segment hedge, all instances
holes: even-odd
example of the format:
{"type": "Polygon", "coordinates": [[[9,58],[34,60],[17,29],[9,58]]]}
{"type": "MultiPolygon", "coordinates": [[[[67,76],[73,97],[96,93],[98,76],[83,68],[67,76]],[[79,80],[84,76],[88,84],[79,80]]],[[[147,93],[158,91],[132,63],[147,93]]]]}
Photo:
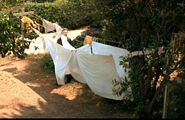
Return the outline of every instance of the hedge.
{"type": "MultiPolygon", "coordinates": [[[[38,15],[40,17],[52,22],[56,22],[63,27],[70,28],[68,29],[73,29],[80,28],[80,27],[94,24],[96,20],[101,18],[96,16],[98,16],[98,11],[97,13],[96,8],[92,8],[92,6],[85,4],[81,5],[77,4],[69,4],[71,3],[65,4],[60,4],[60,2],[52,3],[47,2],[45,3],[30,3],[25,5],[25,11],[34,11],[34,14],[38,15]]],[[[32,18],[40,22],[41,25],[41,20],[42,19],[38,20],[40,18],[32,18]]]]}

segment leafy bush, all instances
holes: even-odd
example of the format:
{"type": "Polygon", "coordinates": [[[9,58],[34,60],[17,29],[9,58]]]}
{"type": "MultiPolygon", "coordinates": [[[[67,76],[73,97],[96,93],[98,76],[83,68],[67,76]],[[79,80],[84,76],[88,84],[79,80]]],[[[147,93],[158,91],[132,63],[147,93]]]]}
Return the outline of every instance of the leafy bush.
{"type": "MultiPolygon", "coordinates": [[[[98,21],[95,19],[100,19],[96,17],[93,16],[97,16],[97,12],[96,8],[94,8],[87,3],[87,4],[85,3],[73,2],[55,1],[57,2],[49,3],[32,3],[26,4],[25,9],[27,11],[34,11],[36,15],[38,15],[43,18],[52,22],[57,22],[63,27],[70,28],[68,29],[73,29],[93,24],[94,21],[98,21]]],[[[39,19],[37,18],[32,18],[35,19],[39,19]]],[[[40,24],[42,24],[41,22],[40,20],[40,24]]]]}
{"type": "Polygon", "coordinates": [[[20,20],[13,17],[12,12],[5,13],[1,13],[0,11],[0,18],[1,16],[0,23],[0,29],[1,27],[0,36],[0,53],[2,57],[4,57],[12,52],[15,56],[17,56],[21,58],[24,58],[26,54],[24,52],[25,49],[28,48],[29,44],[29,42],[20,39],[21,33],[20,20]]]}
{"type": "Polygon", "coordinates": [[[20,5],[25,2],[29,0],[0,0],[0,9],[3,8],[13,7],[17,5],[20,5]]]}
{"type": "Polygon", "coordinates": [[[32,0],[30,1],[40,3],[45,2],[52,2],[56,0],[32,0]]]}
{"type": "MultiPolygon", "coordinates": [[[[169,75],[175,70],[182,69],[183,61],[185,61],[185,57],[180,55],[185,53],[184,41],[178,41],[174,42],[173,37],[174,34],[178,34],[180,32],[184,32],[185,26],[185,22],[180,20],[185,19],[184,13],[185,7],[185,1],[179,1],[174,0],[164,1],[158,0],[152,1],[142,0],[121,0],[117,1],[112,1],[106,8],[105,14],[106,18],[104,21],[105,27],[103,32],[105,38],[110,39],[114,41],[120,41],[128,51],[137,51],[154,50],[154,52],[148,55],[144,54],[140,56],[131,57],[126,60],[129,64],[130,69],[129,76],[131,80],[130,85],[132,87],[137,114],[141,117],[153,117],[156,110],[159,111],[162,109],[161,100],[163,97],[162,92],[164,87],[169,81],[169,75]],[[175,49],[172,47],[175,46],[175,49]]],[[[124,65],[124,58],[121,64],[124,65]]],[[[125,89],[125,86],[122,87],[125,89]]]]}

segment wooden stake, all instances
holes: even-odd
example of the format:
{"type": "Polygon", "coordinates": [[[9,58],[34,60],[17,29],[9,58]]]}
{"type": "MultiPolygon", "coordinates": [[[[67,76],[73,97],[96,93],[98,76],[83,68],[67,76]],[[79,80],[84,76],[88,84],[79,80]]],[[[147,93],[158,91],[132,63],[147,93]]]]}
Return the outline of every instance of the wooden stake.
{"type": "MultiPolygon", "coordinates": [[[[24,23],[22,21],[21,23],[22,35],[22,40],[24,40],[24,23]]],[[[22,9],[22,13],[24,13],[24,6],[22,9]]]]}
{"type": "MultiPolygon", "coordinates": [[[[168,85],[167,87],[168,83],[167,83],[165,87],[164,96],[163,110],[163,113],[162,118],[166,118],[167,112],[167,106],[166,108],[167,104],[166,106],[167,102],[167,91],[168,85]]],[[[169,65],[169,57],[167,55],[167,65],[169,65]]]]}
{"type": "Polygon", "coordinates": [[[162,117],[163,119],[166,118],[166,105],[167,101],[166,103],[167,99],[167,84],[165,87],[164,97],[163,110],[163,116],[162,117]]]}

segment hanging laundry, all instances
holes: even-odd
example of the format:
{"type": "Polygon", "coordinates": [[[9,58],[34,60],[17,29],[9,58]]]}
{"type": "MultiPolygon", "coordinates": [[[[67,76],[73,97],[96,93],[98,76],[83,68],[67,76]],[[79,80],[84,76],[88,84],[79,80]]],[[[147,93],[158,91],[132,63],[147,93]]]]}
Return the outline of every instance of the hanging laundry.
{"type": "Polygon", "coordinates": [[[55,40],[58,40],[59,39],[61,35],[63,30],[60,25],[56,24],[58,23],[53,23],[54,26],[56,31],[55,38],[55,40]]]}
{"type": "Polygon", "coordinates": [[[61,36],[63,29],[57,22],[55,23],[53,23],[44,19],[41,21],[43,22],[43,26],[45,29],[45,33],[52,32],[50,31],[55,31],[56,29],[56,33],[54,37],[55,40],[58,40],[61,36]]]}
{"type": "Polygon", "coordinates": [[[30,33],[32,31],[31,26],[32,26],[37,29],[39,30],[40,29],[39,24],[35,22],[34,24],[34,21],[29,18],[30,17],[24,16],[23,17],[21,20],[23,23],[26,23],[27,33],[30,33]]]}
{"type": "Polygon", "coordinates": [[[93,37],[88,35],[87,34],[84,40],[83,45],[89,44],[93,43],[92,42],[93,37]]]}
{"type": "Polygon", "coordinates": [[[53,23],[54,26],[57,33],[61,33],[63,30],[60,25],[57,24],[59,23],[53,23]]]}
{"type": "Polygon", "coordinates": [[[103,44],[93,41],[92,42],[91,47],[89,44],[83,46],[77,49],[68,43],[67,37],[63,35],[61,35],[61,39],[62,45],[57,44],[54,39],[55,38],[45,36],[38,31],[34,29],[33,29],[39,36],[43,37],[50,54],[55,66],[55,72],[56,78],[58,85],[62,85],[66,84],[67,78],[66,76],[69,74],[76,80],[79,82],[87,84],[92,91],[97,95],[101,96],[105,98],[116,100],[121,100],[126,99],[131,95],[132,91],[130,87],[123,93],[119,96],[115,95],[112,90],[114,87],[112,83],[113,80],[121,81],[123,80],[119,78],[128,78],[128,72],[124,71],[127,68],[123,68],[120,64],[119,66],[120,60],[120,56],[124,56],[126,57],[129,53],[130,52],[124,49],[115,47],[108,45],[103,44]],[[92,50],[93,54],[91,52],[91,48],[92,46],[92,50]]]}
{"type": "MultiPolygon", "coordinates": [[[[71,74],[74,79],[82,83],[86,83],[95,94],[101,96],[105,98],[116,100],[122,100],[128,98],[129,95],[131,95],[131,88],[129,87],[126,92],[123,93],[119,96],[115,95],[112,90],[114,87],[112,83],[112,80],[122,81],[119,78],[119,74],[116,67],[114,57],[114,55],[108,54],[110,55],[91,54],[90,45],[88,44],[76,49],[74,48],[69,48],[69,44],[66,39],[62,38],[64,43],[63,46],[60,45],[52,41],[55,41],[51,38],[44,37],[44,39],[49,49],[50,54],[53,60],[55,67],[55,72],[57,83],[60,85],[64,85],[66,82],[66,76],[67,74],[71,74]]],[[[117,50],[119,49],[111,49],[115,52],[119,51],[117,50]]],[[[123,76],[127,77],[127,73],[123,76]]],[[[94,47],[97,44],[93,44],[94,47]]]]}
{"type": "Polygon", "coordinates": [[[40,32],[40,25],[35,21],[33,25],[33,27],[39,30],[40,32]]]}
{"type": "Polygon", "coordinates": [[[26,16],[22,16],[24,17],[20,20],[24,23],[31,24],[35,24],[34,23],[31,19],[26,16]]]}
{"type": "Polygon", "coordinates": [[[119,57],[121,56],[125,57],[128,56],[129,52],[128,50],[112,46],[100,43],[93,41],[92,42],[92,53],[98,55],[112,55],[115,63],[116,69],[120,78],[124,78],[129,76],[127,76],[128,74],[128,69],[124,68],[121,64],[120,66],[120,61],[123,59],[119,57]]]}
{"type": "Polygon", "coordinates": [[[55,29],[55,25],[51,22],[48,21],[44,19],[43,19],[42,23],[43,21],[43,26],[45,29],[45,33],[47,33],[51,31],[54,31],[55,29]]]}
{"type": "Polygon", "coordinates": [[[27,34],[28,33],[32,32],[31,31],[30,25],[34,23],[31,19],[25,16],[22,16],[24,17],[20,20],[24,23],[26,23],[27,34]]]}

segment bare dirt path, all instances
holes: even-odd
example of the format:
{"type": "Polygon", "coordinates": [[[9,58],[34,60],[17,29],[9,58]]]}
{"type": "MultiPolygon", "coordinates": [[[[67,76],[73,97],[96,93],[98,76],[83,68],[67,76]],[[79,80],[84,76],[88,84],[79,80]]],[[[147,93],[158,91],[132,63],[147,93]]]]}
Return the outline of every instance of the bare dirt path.
{"type": "Polygon", "coordinates": [[[132,113],[133,112],[128,112],[123,110],[118,102],[100,97],[96,95],[91,91],[87,85],[78,82],[72,81],[63,86],[58,86],[56,83],[56,79],[54,75],[43,72],[41,68],[41,62],[44,55],[38,55],[34,56],[30,55],[25,59],[23,60],[13,57],[0,58],[0,118],[130,118],[132,113]]]}

